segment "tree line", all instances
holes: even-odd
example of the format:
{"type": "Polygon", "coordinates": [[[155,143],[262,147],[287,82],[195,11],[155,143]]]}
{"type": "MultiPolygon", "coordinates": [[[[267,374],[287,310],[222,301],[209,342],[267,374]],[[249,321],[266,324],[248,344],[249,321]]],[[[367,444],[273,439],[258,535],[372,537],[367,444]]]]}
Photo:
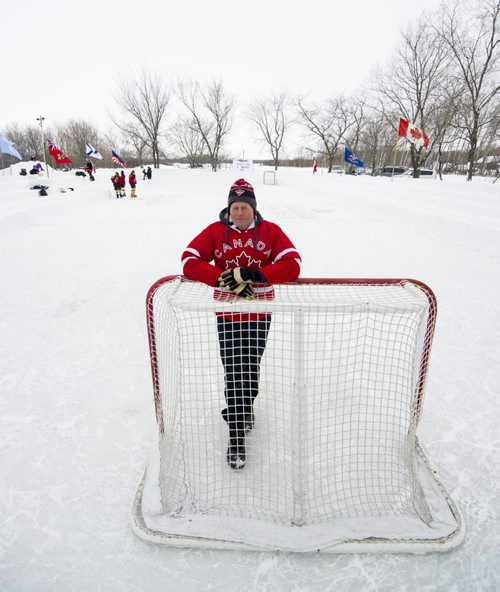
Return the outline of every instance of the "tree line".
{"type": "MultiPolygon", "coordinates": [[[[353,96],[337,95],[314,101],[306,96],[294,96],[286,90],[270,93],[241,106],[218,79],[205,84],[189,79],[166,80],[159,75],[143,70],[120,81],[114,101],[119,114],[110,116],[114,128],[102,134],[92,123],[82,119],[73,119],[45,130],[45,137],[54,139],[77,164],[83,164],[85,141],[97,147],[105,158],[103,165],[111,166],[110,150],[118,150],[125,160],[138,165],[151,160],[156,168],[162,162],[181,159],[192,166],[208,162],[215,172],[228,156],[225,147],[236,117],[243,117],[253,125],[275,169],[287,159],[287,142],[293,128],[303,130],[302,139],[294,160],[309,163],[314,156],[331,171],[333,164],[343,158],[343,147],[347,146],[372,169],[385,164],[408,162],[417,178],[422,167],[432,165],[437,167],[439,173],[462,169],[469,181],[477,171],[484,171],[488,156],[497,160],[492,165],[497,167],[500,152],[499,51],[499,26],[500,0],[487,0],[473,4],[457,0],[430,14],[422,13],[421,17],[401,34],[401,39],[389,62],[375,71],[372,78],[353,96]],[[414,123],[430,137],[430,145],[427,150],[403,140],[396,141],[399,117],[414,123]]],[[[35,125],[10,124],[2,130],[25,158],[41,157],[40,128],[35,125]]]]}

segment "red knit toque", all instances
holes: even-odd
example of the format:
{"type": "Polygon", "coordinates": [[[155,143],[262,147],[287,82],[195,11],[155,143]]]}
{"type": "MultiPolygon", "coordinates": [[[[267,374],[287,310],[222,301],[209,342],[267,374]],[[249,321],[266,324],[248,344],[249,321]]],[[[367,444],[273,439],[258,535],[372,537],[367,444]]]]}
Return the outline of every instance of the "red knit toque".
{"type": "Polygon", "coordinates": [[[243,202],[248,203],[256,212],[257,205],[254,191],[252,185],[243,178],[235,181],[231,187],[228,198],[228,207],[230,207],[232,203],[237,202],[243,202]]]}

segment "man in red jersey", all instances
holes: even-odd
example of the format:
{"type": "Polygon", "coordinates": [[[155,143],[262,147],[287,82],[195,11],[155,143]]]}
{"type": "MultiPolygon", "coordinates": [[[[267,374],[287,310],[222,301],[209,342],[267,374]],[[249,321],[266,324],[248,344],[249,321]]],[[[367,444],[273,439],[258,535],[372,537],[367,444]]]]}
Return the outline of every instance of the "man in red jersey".
{"type": "MultiPolygon", "coordinates": [[[[274,293],[272,284],[294,281],[299,277],[301,259],[292,242],[279,226],[264,219],[258,211],[253,186],[243,179],[239,179],[231,186],[228,198],[228,206],[220,212],[219,221],[209,225],[189,243],[182,256],[183,273],[189,278],[215,287],[214,297],[222,300],[234,298],[255,299],[272,299],[274,293]]],[[[217,316],[217,324],[221,358],[225,372],[225,396],[227,407],[221,411],[229,429],[229,443],[227,453],[227,462],[231,468],[240,469],[245,466],[245,433],[254,427],[253,403],[258,393],[260,363],[266,344],[272,315],[263,313],[222,313],[217,316]]]]}

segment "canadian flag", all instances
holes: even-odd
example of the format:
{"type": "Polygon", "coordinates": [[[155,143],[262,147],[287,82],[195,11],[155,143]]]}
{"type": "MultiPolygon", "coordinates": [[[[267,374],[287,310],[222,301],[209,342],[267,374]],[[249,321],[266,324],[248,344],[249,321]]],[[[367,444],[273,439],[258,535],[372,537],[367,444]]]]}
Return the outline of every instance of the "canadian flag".
{"type": "Polygon", "coordinates": [[[427,150],[429,146],[430,141],[428,137],[425,132],[417,127],[413,124],[402,118],[400,118],[399,125],[398,136],[405,137],[412,143],[423,148],[423,149],[427,150]]]}

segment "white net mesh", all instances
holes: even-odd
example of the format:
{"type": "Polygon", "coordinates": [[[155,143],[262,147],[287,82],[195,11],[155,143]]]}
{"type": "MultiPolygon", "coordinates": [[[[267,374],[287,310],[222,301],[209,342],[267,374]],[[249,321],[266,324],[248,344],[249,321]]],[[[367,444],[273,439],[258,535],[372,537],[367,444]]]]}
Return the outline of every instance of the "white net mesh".
{"type": "Polygon", "coordinates": [[[411,282],[387,284],[331,284],[301,283],[276,286],[273,301],[214,301],[214,290],[202,284],[177,279],[158,285],[147,300],[158,423],[160,428],[160,488],[163,511],[170,515],[219,515],[291,525],[305,525],[343,518],[414,516],[428,523],[429,512],[416,477],[416,432],[430,341],[429,318],[435,314],[427,292],[411,282]],[[228,465],[227,446],[235,429],[244,447],[244,467],[235,470],[228,465]],[[243,433],[240,423],[253,410],[254,428],[243,433]],[[237,311],[239,315],[236,323],[228,322],[228,316],[237,311]],[[265,342],[265,350],[259,363],[259,347],[265,342]],[[226,408],[226,421],[220,413],[226,408]]]}

